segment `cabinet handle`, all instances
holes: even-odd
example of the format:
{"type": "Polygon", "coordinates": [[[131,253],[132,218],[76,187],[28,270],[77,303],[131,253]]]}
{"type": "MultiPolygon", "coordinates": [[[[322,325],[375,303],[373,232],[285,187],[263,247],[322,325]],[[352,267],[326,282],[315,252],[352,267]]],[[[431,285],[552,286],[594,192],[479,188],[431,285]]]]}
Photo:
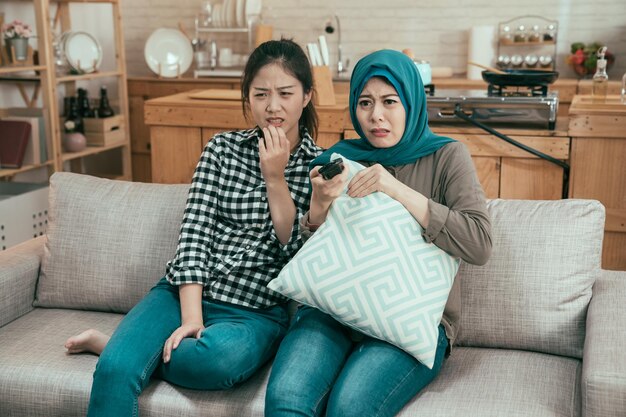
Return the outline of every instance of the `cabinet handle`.
{"type": "Polygon", "coordinates": [[[150,152],[151,148],[151,144],[149,141],[146,145],[148,151],[149,150],[150,152]]]}

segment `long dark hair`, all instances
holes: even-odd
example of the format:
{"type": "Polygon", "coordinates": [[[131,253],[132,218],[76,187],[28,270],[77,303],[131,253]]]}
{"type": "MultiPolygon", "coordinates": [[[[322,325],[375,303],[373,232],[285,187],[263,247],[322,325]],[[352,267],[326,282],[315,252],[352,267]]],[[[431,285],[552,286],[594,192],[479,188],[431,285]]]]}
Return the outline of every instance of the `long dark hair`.
{"type": "MultiPolygon", "coordinates": [[[[261,69],[267,65],[272,64],[278,64],[289,74],[299,80],[302,85],[305,94],[312,92],[314,95],[313,82],[313,77],[309,61],[306,55],[300,46],[292,40],[288,39],[282,39],[280,40],[270,40],[260,45],[253,51],[248,60],[243,73],[241,86],[242,102],[244,116],[249,122],[249,96],[251,83],[261,69]]],[[[317,136],[318,126],[318,117],[313,102],[313,95],[310,101],[304,109],[299,121],[299,126],[306,128],[314,140],[317,136]]]]}

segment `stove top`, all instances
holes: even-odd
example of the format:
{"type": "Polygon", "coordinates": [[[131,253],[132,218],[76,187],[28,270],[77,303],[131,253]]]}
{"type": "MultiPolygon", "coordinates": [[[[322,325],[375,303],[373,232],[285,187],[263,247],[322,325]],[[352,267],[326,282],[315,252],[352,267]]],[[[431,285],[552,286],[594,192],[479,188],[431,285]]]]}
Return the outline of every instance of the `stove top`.
{"type": "Polygon", "coordinates": [[[459,122],[464,121],[453,114],[458,109],[476,121],[488,124],[511,125],[542,127],[554,130],[558,109],[558,92],[546,92],[545,96],[539,95],[533,95],[532,91],[518,91],[509,89],[505,95],[494,95],[494,91],[472,90],[442,90],[436,89],[434,96],[427,96],[427,105],[430,122],[459,122]]]}

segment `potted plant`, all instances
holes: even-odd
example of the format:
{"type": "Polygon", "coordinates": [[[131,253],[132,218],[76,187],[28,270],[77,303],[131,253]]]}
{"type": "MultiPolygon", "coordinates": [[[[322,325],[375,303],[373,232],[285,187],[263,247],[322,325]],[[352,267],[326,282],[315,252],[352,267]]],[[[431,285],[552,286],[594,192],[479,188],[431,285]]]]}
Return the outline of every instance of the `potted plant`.
{"type": "MultiPolygon", "coordinates": [[[[603,45],[603,44],[596,42],[587,45],[581,42],[576,42],[571,44],[571,53],[567,58],[567,62],[580,77],[591,77],[596,72],[597,52],[603,45]]],[[[615,56],[610,52],[606,51],[605,56],[607,63],[607,70],[612,66],[615,60],[615,56]]]]}
{"type": "Polygon", "coordinates": [[[25,61],[28,57],[28,40],[32,33],[29,25],[18,20],[13,20],[15,21],[2,25],[1,30],[6,44],[9,57],[13,58],[17,61],[25,61]]]}

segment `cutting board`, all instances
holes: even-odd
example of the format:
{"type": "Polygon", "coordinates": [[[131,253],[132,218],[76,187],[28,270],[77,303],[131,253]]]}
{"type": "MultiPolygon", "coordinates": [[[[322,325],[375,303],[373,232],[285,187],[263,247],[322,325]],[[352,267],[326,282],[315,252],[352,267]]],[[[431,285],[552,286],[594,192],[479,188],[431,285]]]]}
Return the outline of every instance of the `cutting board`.
{"type": "Polygon", "coordinates": [[[224,100],[241,101],[241,90],[213,89],[208,89],[202,91],[190,94],[189,98],[195,99],[210,100],[224,100]]]}

